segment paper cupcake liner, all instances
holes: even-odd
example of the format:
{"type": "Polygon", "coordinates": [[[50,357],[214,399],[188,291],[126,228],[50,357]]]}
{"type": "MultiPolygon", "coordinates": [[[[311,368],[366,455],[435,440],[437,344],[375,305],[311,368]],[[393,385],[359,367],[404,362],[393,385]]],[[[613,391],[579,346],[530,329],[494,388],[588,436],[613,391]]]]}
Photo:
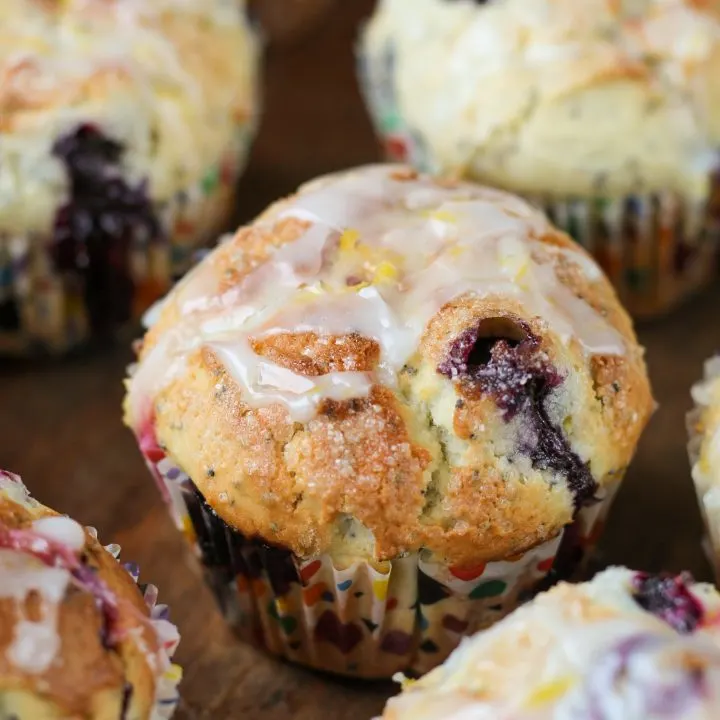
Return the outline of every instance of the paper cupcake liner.
{"type": "Polygon", "coordinates": [[[561,536],[516,556],[471,567],[451,567],[434,561],[429,551],[422,551],[387,562],[369,563],[361,560],[346,567],[336,567],[329,555],[300,559],[288,550],[246,537],[227,525],[208,506],[188,476],[170,460],[156,444],[144,442],[142,450],[177,525],[194,548],[203,565],[206,578],[227,621],[243,639],[291,661],[331,673],[368,678],[387,678],[399,671],[419,676],[442,662],[465,636],[491,625],[548,584],[572,574],[585,562],[596,541],[614,493],[608,492],[592,506],[583,509],[561,536]]]}
{"type": "Polygon", "coordinates": [[[606,198],[572,199],[528,198],[544,210],[552,222],[569,234],[595,258],[615,287],[621,300],[630,313],[637,317],[649,317],[666,312],[710,284],[717,277],[720,228],[717,206],[720,199],[720,174],[713,176],[711,199],[693,203],[671,192],[632,196],[615,200],[606,198]]]}
{"type": "MultiPolygon", "coordinates": [[[[711,174],[709,195],[694,202],[669,191],[618,198],[598,197],[567,197],[529,195],[527,199],[540,207],[556,225],[568,233],[596,259],[615,287],[621,300],[630,313],[636,317],[649,317],[665,313],[708,285],[717,277],[720,242],[720,169],[711,174]]],[[[394,55],[392,45],[388,45],[385,52],[372,57],[360,50],[358,54],[358,75],[365,100],[388,160],[409,163],[424,171],[435,172],[439,170],[421,136],[408,126],[401,114],[394,86],[394,55]]]]}
{"type": "Polygon", "coordinates": [[[720,583],[720,485],[714,483],[713,469],[702,467],[706,460],[702,456],[704,443],[712,441],[703,417],[709,408],[710,399],[708,395],[709,386],[720,379],[720,355],[705,362],[704,380],[693,387],[692,392],[695,408],[687,415],[688,445],[688,452],[692,469],[692,475],[706,534],[703,543],[703,547],[714,570],[716,579],[720,583]]]}
{"type": "MultiPolygon", "coordinates": [[[[52,245],[44,238],[32,236],[7,236],[0,233],[0,355],[22,355],[37,352],[63,352],[83,342],[92,334],[84,291],[83,271],[61,272],[56,268],[52,245]]],[[[128,252],[126,273],[132,285],[132,298],[125,309],[128,318],[135,317],[165,293],[175,281],[192,266],[194,252],[198,247],[215,241],[218,233],[224,230],[234,211],[235,186],[250,145],[251,131],[245,131],[225,154],[220,163],[210,168],[198,184],[176,194],[171,200],[155,207],[163,232],[160,238],[151,240],[135,238],[128,252]]]]}
{"type": "MultiPolygon", "coordinates": [[[[178,691],[178,686],[182,678],[182,670],[179,666],[170,662],[179,642],[179,635],[177,629],[169,620],[168,606],[163,604],[158,604],[158,589],[155,585],[139,583],[139,566],[134,563],[121,563],[125,569],[139,587],[142,593],[150,614],[150,621],[162,645],[163,657],[166,666],[157,681],[155,703],[149,720],[168,720],[174,714],[180,699],[178,691]]],[[[105,545],[105,550],[111,554],[118,562],[121,549],[118,544],[105,545]]],[[[97,540],[97,532],[95,528],[89,527],[89,531],[97,540]]]]}

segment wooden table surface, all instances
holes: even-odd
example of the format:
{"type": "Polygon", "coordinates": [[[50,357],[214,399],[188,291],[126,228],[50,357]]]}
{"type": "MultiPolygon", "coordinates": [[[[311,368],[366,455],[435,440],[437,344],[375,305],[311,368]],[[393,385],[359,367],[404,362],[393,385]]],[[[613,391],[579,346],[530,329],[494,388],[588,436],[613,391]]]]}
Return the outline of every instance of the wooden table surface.
{"type": "MultiPolygon", "coordinates": [[[[0,363],[0,466],[20,473],[39,500],[99,529],[103,540],[123,545],[123,557],[140,562],[143,580],[156,583],[183,635],[177,658],[185,670],[180,718],[241,718],[268,720],[282,718],[364,720],[380,711],[392,685],[338,681],[282,664],[238,643],[225,627],[162,503],[129,433],[120,422],[123,371],[131,356],[126,344],[59,361],[0,363]]],[[[713,309],[720,308],[720,286],[682,308],[671,317],[640,328],[659,405],[616,503],[601,548],[601,560],[648,569],[690,570],[697,578],[709,579],[709,570],[699,546],[701,530],[685,452],[684,416],[690,405],[689,387],[700,376],[702,361],[720,347],[720,327],[713,309]]],[[[240,214],[247,219],[278,195],[291,191],[299,182],[325,171],[378,159],[378,150],[358,95],[354,77],[353,42],[359,20],[370,10],[370,0],[339,4],[322,26],[300,44],[268,51],[264,92],[265,114],[250,166],[241,185],[240,214]]]]}

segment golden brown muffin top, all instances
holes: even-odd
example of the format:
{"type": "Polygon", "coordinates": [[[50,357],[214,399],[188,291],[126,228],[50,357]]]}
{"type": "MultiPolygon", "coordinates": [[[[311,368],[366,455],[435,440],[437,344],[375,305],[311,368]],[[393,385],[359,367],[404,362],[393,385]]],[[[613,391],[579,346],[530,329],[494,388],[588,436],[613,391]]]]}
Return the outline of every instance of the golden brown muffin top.
{"type": "Polygon", "coordinates": [[[155,313],[127,387],[126,418],[146,452],[157,444],[190,476],[219,516],[244,533],[286,546],[302,557],[329,550],[336,558],[365,557],[383,560],[424,547],[458,562],[498,559],[555,536],[580,506],[615,486],[629,460],[652,405],[643,359],[627,316],[595,262],[528,204],[510,195],[479,186],[436,180],[397,166],[370,166],[316,180],[227,239],[174,289],[155,313]]]}
{"type": "Polygon", "coordinates": [[[94,533],[32,499],[18,477],[0,471],[0,707],[5,715],[20,718],[105,718],[142,719],[163,717],[157,701],[167,688],[163,673],[172,674],[168,658],[177,641],[177,632],[167,621],[154,619],[133,578],[97,540],[94,533]]]}

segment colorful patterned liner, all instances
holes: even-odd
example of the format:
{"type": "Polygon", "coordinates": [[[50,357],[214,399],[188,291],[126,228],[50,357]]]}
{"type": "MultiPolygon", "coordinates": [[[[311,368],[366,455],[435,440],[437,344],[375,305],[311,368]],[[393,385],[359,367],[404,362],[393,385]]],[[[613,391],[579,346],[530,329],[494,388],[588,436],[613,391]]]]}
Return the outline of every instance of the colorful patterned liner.
{"type": "Polygon", "coordinates": [[[426,550],[387,562],[371,564],[361,560],[347,567],[335,567],[329,555],[303,559],[282,548],[247,538],[225,524],[206,503],[191,481],[153,441],[142,446],[148,467],[156,480],[177,524],[202,560],[206,578],[226,619],[243,639],[291,661],[336,674],[368,678],[390,678],[396,671],[419,676],[444,661],[464,636],[491,625],[541,589],[576,572],[586,561],[601,531],[614,491],[593,505],[581,510],[575,522],[559,537],[515,557],[470,567],[450,567],[435,562],[426,550]]]}
{"type": "MultiPolygon", "coordinates": [[[[25,355],[39,351],[60,353],[80,344],[90,336],[88,313],[85,304],[82,273],[60,273],[55,269],[51,248],[44,238],[25,236],[7,237],[0,234],[0,355],[25,355]]],[[[234,210],[235,187],[251,142],[252,131],[246,128],[223,157],[220,163],[210,168],[198,185],[177,194],[156,210],[165,233],[162,239],[135,240],[128,259],[129,272],[134,288],[131,313],[134,318],[167,292],[173,283],[192,266],[196,248],[214,241],[230,220],[234,210]]]]}
{"type": "Polygon", "coordinates": [[[703,443],[709,440],[703,417],[708,408],[704,401],[704,387],[720,378],[720,355],[705,362],[704,380],[693,388],[692,396],[695,401],[695,408],[688,413],[686,421],[689,439],[688,452],[693,473],[693,479],[700,509],[707,535],[703,541],[705,551],[715,573],[716,581],[720,583],[720,488],[707,481],[696,466],[700,463],[703,443]]]}
{"type": "MultiPolygon", "coordinates": [[[[615,287],[622,302],[634,317],[652,317],[666,312],[711,283],[717,277],[720,242],[720,169],[711,175],[710,196],[694,203],[672,192],[616,198],[531,196],[527,198],[545,211],[552,222],[569,234],[596,259],[615,287]]],[[[394,52],[390,45],[384,54],[374,59],[361,51],[358,55],[358,73],[366,102],[388,160],[411,163],[424,171],[439,172],[422,137],[406,124],[400,112],[394,85],[394,52]]]]}
{"type": "MultiPolygon", "coordinates": [[[[152,584],[139,584],[139,567],[134,563],[123,563],[123,566],[139,587],[150,612],[150,620],[161,642],[165,655],[169,659],[173,656],[179,642],[179,637],[176,627],[170,623],[167,605],[158,604],[158,588],[152,584]]],[[[180,699],[178,691],[178,686],[182,678],[182,669],[176,664],[169,663],[157,681],[155,704],[149,720],[168,720],[174,714],[180,699]]],[[[112,544],[103,547],[119,562],[120,546],[116,544],[112,544]]],[[[97,532],[95,528],[89,526],[87,530],[97,539],[97,532]]]]}

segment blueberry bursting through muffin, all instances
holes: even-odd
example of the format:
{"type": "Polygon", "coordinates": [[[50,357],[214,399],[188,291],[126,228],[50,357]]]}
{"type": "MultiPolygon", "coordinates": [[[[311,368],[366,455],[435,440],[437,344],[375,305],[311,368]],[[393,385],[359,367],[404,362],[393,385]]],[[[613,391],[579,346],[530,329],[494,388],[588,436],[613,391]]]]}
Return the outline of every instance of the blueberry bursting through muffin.
{"type": "Polygon", "coordinates": [[[551,422],[545,405],[551,391],[561,385],[564,378],[550,363],[541,349],[539,340],[524,323],[514,323],[513,332],[519,339],[497,336],[481,337],[482,326],[478,325],[463,332],[451,343],[447,356],[437,369],[439,373],[458,382],[460,393],[471,398],[483,395],[491,397],[502,412],[504,420],[508,422],[519,416],[522,420],[522,432],[518,452],[528,457],[536,469],[554,472],[565,477],[574,498],[576,510],[592,500],[597,486],[588,467],[571,448],[561,429],[551,422]]]}
{"type": "Polygon", "coordinates": [[[146,243],[160,238],[161,228],[148,195],[146,182],[142,181],[133,187],[123,177],[120,166],[124,150],[122,145],[106,136],[93,125],[81,125],[73,132],[59,139],[53,147],[53,154],[64,162],[70,186],[70,195],[66,204],[59,208],[54,221],[53,234],[53,256],[58,270],[71,276],[79,274],[82,278],[85,302],[92,329],[97,334],[129,319],[131,313],[133,286],[130,273],[130,252],[133,245],[146,243]]]}
{"type": "Polygon", "coordinates": [[[664,621],[678,632],[683,634],[692,633],[702,621],[703,615],[703,607],[699,600],[694,596],[689,588],[693,581],[689,575],[680,575],[675,577],[667,575],[651,575],[644,573],[638,573],[633,580],[633,597],[640,606],[664,621]]]}

